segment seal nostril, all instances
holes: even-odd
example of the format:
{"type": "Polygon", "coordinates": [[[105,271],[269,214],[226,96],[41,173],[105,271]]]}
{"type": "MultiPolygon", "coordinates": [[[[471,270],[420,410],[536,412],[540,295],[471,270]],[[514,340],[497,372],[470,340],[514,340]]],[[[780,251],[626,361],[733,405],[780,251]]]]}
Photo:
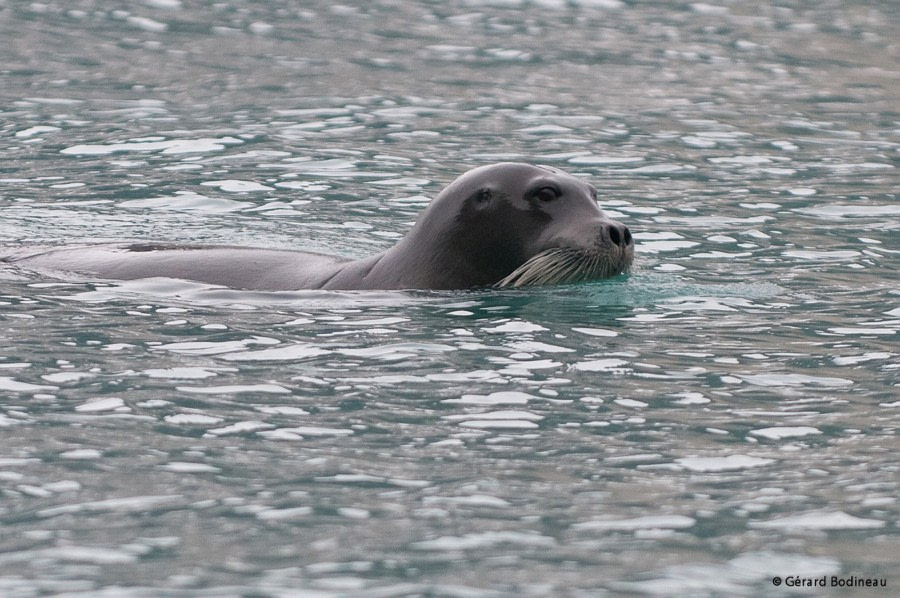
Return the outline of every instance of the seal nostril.
{"type": "Polygon", "coordinates": [[[627,226],[623,226],[624,232],[624,236],[625,246],[630,245],[633,243],[633,239],[631,234],[630,231],[627,226]]]}
{"type": "Polygon", "coordinates": [[[622,241],[622,237],[620,232],[618,228],[614,226],[608,226],[608,234],[611,242],[616,245],[621,245],[622,241]]]}

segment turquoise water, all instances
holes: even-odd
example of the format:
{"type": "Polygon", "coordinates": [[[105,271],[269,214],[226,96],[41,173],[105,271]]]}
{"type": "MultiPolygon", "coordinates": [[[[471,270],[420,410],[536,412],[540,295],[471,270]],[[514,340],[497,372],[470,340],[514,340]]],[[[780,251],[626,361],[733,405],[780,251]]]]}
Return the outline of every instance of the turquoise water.
{"type": "Polygon", "coordinates": [[[526,290],[404,293],[246,292],[172,280],[113,282],[50,278],[4,268],[0,279],[0,595],[125,597],[654,596],[893,595],[900,589],[898,460],[900,152],[900,5],[889,2],[716,3],[599,1],[329,2],[52,1],[0,3],[0,242],[4,247],[128,239],[241,244],[364,256],[391,246],[439,189],[469,167],[509,159],[555,165],[596,185],[603,208],[633,230],[638,253],[632,274],[600,283],[526,290]],[[831,587],[831,578],[884,580],[888,587],[831,587]],[[825,588],[795,586],[796,578],[827,581],[825,588]]]}

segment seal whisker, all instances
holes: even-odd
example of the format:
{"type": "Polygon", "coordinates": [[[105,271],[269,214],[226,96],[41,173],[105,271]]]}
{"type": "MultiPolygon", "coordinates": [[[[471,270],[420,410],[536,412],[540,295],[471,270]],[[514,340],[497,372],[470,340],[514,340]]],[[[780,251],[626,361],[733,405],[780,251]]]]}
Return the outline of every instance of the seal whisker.
{"type": "Polygon", "coordinates": [[[593,265],[595,257],[586,260],[582,259],[578,261],[577,266],[571,277],[572,282],[590,280],[594,269],[593,265]]]}
{"type": "Polygon", "coordinates": [[[610,277],[622,271],[623,265],[611,259],[607,252],[586,252],[573,248],[555,247],[536,254],[494,285],[497,288],[530,286],[584,282],[610,277]]]}
{"type": "Polygon", "coordinates": [[[592,279],[595,275],[597,259],[595,255],[587,260],[581,251],[568,248],[552,248],[534,256],[496,284],[497,287],[544,285],[548,284],[583,281],[592,279]]]}
{"type": "Polygon", "coordinates": [[[590,266],[585,276],[592,277],[605,277],[608,275],[605,271],[604,263],[600,259],[599,255],[594,255],[590,262],[590,266]]]}

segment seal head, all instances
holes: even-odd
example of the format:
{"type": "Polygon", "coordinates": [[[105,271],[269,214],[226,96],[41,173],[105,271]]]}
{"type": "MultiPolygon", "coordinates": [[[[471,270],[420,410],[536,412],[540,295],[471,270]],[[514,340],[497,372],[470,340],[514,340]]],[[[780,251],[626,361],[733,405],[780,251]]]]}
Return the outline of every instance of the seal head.
{"type": "Polygon", "coordinates": [[[408,235],[384,255],[364,278],[365,283],[371,278],[390,283],[392,288],[423,288],[446,289],[491,286],[508,287],[579,282],[607,278],[626,271],[634,259],[634,242],[626,225],[609,218],[598,206],[596,189],[591,185],[556,168],[520,163],[501,163],[470,170],[445,188],[422,213],[408,235]]]}

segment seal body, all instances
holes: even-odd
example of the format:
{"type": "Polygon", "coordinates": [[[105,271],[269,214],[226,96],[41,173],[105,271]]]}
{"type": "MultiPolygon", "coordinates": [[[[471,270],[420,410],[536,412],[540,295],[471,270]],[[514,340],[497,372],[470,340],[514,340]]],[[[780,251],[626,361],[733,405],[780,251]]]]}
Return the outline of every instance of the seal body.
{"type": "Polygon", "coordinates": [[[118,243],[17,251],[2,260],[30,270],[73,272],[108,279],[133,279],[153,277],[178,278],[243,289],[272,290],[329,289],[459,289],[487,286],[519,286],[573,282],[605,278],[626,271],[633,260],[634,245],[628,227],[607,217],[598,206],[595,187],[556,168],[520,163],[503,163],[471,169],[446,187],[421,214],[408,234],[393,247],[379,254],[353,261],[319,254],[245,247],[184,245],[161,243],[118,243]]]}

